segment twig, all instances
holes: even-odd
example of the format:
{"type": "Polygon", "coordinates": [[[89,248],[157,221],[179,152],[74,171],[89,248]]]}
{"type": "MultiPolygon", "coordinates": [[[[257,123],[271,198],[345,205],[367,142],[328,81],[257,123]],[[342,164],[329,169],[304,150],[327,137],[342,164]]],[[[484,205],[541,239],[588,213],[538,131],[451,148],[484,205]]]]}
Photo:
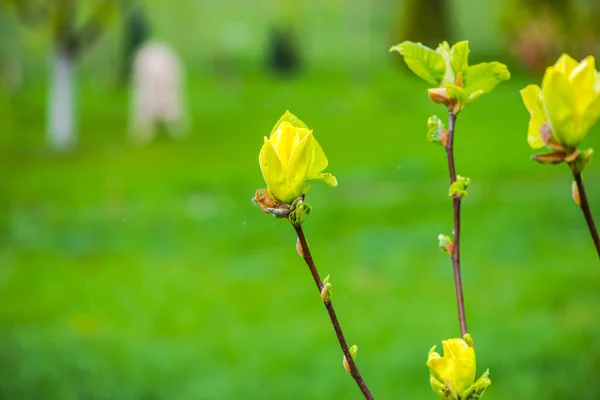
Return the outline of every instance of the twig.
{"type": "Polygon", "coordinates": [[[580,202],[580,206],[583,212],[598,254],[600,258],[600,239],[589,205],[586,194],[584,185],[582,179],[581,173],[573,171],[573,175],[579,192],[580,202]]]}
{"type": "MultiPolygon", "coordinates": [[[[460,268],[460,212],[461,200],[456,193],[453,196],[453,214],[454,216],[453,247],[451,256],[453,265],[456,294],[461,336],[464,336],[467,332],[467,325],[465,312],[464,301],[460,268]]],[[[450,183],[453,184],[456,180],[456,172],[454,159],[453,144],[456,119],[456,115],[449,109],[448,139],[445,147],[448,160],[448,165],[450,177],[450,183]]]]}
{"type": "MultiPolygon", "coordinates": [[[[332,304],[331,301],[324,302],[338,340],[349,367],[351,375],[359,387],[365,398],[365,399],[372,400],[374,399],[362,377],[350,353],[348,346],[332,304]]],[[[324,286],[313,260],[303,231],[301,226],[293,225],[302,249],[303,257],[310,270],[314,280],[320,292],[321,292],[324,286]]]]}

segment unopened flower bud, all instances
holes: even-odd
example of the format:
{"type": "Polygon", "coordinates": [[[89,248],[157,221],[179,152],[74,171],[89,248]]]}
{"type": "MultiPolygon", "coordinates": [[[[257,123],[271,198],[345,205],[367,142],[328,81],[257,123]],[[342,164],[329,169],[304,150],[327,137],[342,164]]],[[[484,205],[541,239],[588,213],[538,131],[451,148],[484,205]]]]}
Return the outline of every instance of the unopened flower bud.
{"type": "Polygon", "coordinates": [[[289,205],[306,191],[307,182],[314,180],[322,180],[333,187],[338,186],[335,177],[321,172],[327,165],[327,159],[321,147],[314,137],[313,132],[300,120],[294,115],[286,111],[276,124],[268,138],[264,136],[264,142],[259,154],[259,164],[268,189],[273,198],[280,203],[289,205]]]}
{"type": "Polygon", "coordinates": [[[327,282],[323,287],[321,291],[321,295],[322,301],[326,304],[328,304],[331,300],[332,294],[331,290],[332,286],[331,283],[327,282]]]}
{"type": "Polygon", "coordinates": [[[595,67],[595,60],[593,56],[589,56],[579,62],[564,53],[554,65],[546,68],[541,87],[531,84],[521,91],[524,103],[531,116],[529,125],[528,140],[532,148],[541,148],[546,142],[540,137],[538,127],[546,123],[552,128],[552,135],[556,142],[570,150],[577,148],[600,117],[600,110],[598,106],[600,102],[600,93],[597,82],[598,72],[595,67]]]}
{"type": "MultiPolygon", "coordinates": [[[[358,348],[357,345],[352,345],[354,346],[350,347],[349,352],[353,360],[355,360],[358,352],[358,348]]],[[[345,356],[344,356],[343,360],[343,364],[345,369],[348,373],[351,373],[351,369],[349,364],[345,356]]]]}
{"type": "Polygon", "coordinates": [[[491,383],[488,370],[479,379],[475,380],[476,376],[476,358],[475,351],[472,345],[472,338],[467,334],[464,339],[455,338],[442,341],[443,349],[443,356],[436,352],[436,345],[429,350],[427,365],[430,371],[430,382],[432,389],[441,399],[450,400],[464,400],[469,398],[478,399],[482,396],[486,389],[491,383]]]}
{"type": "Polygon", "coordinates": [[[323,280],[323,285],[325,285],[329,283],[330,279],[330,275],[327,275],[323,280]]]}

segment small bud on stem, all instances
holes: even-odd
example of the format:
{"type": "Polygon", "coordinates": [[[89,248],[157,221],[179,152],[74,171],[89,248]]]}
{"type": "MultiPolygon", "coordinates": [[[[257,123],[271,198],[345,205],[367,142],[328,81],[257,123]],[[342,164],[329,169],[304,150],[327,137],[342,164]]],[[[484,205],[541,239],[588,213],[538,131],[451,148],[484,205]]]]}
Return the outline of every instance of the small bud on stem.
{"type": "Polygon", "coordinates": [[[299,238],[297,238],[296,247],[297,252],[301,258],[304,258],[304,251],[303,251],[301,243],[299,238]]]}
{"type": "Polygon", "coordinates": [[[581,206],[581,200],[579,190],[577,184],[577,182],[573,181],[572,184],[572,196],[575,203],[579,206],[581,206]]]}
{"type": "Polygon", "coordinates": [[[439,236],[438,234],[439,247],[440,249],[443,253],[451,255],[453,251],[454,247],[454,245],[450,237],[446,236],[447,235],[440,234],[439,236]]]}
{"type": "MultiPolygon", "coordinates": [[[[349,350],[351,356],[353,360],[355,360],[358,352],[358,348],[357,345],[353,345],[349,350]]],[[[351,373],[351,369],[345,356],[344,355],[343,362],[344,367],[348,373],[351,373]]]]}
{"type": "Polygon", "coordinates": [[[331,288],[332,287],[331,283],[326,283],[323,287],[321,291],[321,295],[322,301],[326,304],[330,302],[331,300],[332,295],[331,288]]]}
{"type": "Polygon", "coordinates": [[[449,196],[454,196],[455,194],[457,198],[461,198],[468,194],[467,190],[471,183],[470,178],[458,175],[455,182],[450,185],[449,192],[449,196]]]}

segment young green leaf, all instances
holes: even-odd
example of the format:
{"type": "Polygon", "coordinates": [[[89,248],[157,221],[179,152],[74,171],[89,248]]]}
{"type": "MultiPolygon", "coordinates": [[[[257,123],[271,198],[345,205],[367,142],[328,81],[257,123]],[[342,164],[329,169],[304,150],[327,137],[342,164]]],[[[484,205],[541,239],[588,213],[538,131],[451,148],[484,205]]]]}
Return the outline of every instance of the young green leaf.
{"type": "Polygon", "coordinates": [[[451,99],[456,100],[461,104],[461,108],[467,105],[468,101],[468,99],[464,89],[462,87],[448,83],[446,85],[446,90],[448,94],[448,95],[451,99]]]}
{"type": "Polygon", "coordinates": [[[444,41],[439,44],[435,51],[442,56],[444,60],[445,68],[445,73],[441,83],[443,84],[448,83],[454,83],[456,79],[452,66],[451,57],[451,49],[448,42],[444,41]]]}
{"type": "Polygon", "coordinates": [[[455,43],[452,47],[451,52],[451,65],[455,75],[458,75],[458,73],[464,73],[468,67],[468,60],[470,51],[468,41],[463,41],[455,43]]]}
{"type": "Polygon", "coordinates": [[[464,73],[464,79],[465,91],[468,96],[476,92],[480,91],[484,94],[489,92],[498,84],[502,81],[510,79],[510,73],[504,64],[497,62],[490,62],[488,63],[481,63],[467,68],[464,73]]]}
{"type": "Polygon", "coordinates": [[[446,66],[443,57],[435,51],[427,47],[420,43],[405,41],[391,48],[390,51],[396,51],[402,54],[407,65],[417,76],[431,84],[438,85],[444,76],[446,70],[446,66]]]}

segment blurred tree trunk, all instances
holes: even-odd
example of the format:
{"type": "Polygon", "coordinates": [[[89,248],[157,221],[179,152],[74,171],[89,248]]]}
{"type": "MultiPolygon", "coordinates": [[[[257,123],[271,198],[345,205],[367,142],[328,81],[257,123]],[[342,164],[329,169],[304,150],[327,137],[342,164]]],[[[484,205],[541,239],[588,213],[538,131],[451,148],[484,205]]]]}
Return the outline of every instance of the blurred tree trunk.
{"type": "Polygon", "coordinates": [[[53,45],[49,67],[49,86],[47,112],[47,139],[51,147],[59,151],[67,149],[75,144],[76,135],[75,114],[74,110],[75,76],[75,66],[80,55],[97,41],[115,15],[118,3],[131,4],[126,0],[97,0],[85,2],[80,0],[4,0],[8,4],[12,4],[15,8],[17,15],[28,25],[46,25],[52,35],[53,45]],[[83,14],[87,14],[87,18],[79,24],[77,16],[83,9],[83,14]]]}
{"type": "Polygon", "coordinates": [[[277,17],[276,22],[272,24],[268,32],[267,51],[267,65],[268,69],[276,74],[283,76],[292,76],[300,70],[302,65],[302,59],[300,38],[297,32],[301,32],[298,23],[298,14],[301,10],[301,2],[297,0],[282,0],[277,3],[277,17]]]}
{"type": "Polygon", "coordinates": [[[435,48],[442,41],[447,40],[451,40],[451,8],[448,0],[405,0],[402,6],[399,7],[395,24],[393,43],[398,43],[405,40],[421,42],[431,47],[435,48]]]}
{"type": "Polygon", "coordinates": [[[50,79],[49,100],[47,104],[48,111],[48,124],[47,129],[48,141],[52,147],[58,150],[63,150],[67,149],[73,145],[75,141],[74,100],[74,82],[75,54],[56,44],[51,57],[50,66],[50,79]]]}

